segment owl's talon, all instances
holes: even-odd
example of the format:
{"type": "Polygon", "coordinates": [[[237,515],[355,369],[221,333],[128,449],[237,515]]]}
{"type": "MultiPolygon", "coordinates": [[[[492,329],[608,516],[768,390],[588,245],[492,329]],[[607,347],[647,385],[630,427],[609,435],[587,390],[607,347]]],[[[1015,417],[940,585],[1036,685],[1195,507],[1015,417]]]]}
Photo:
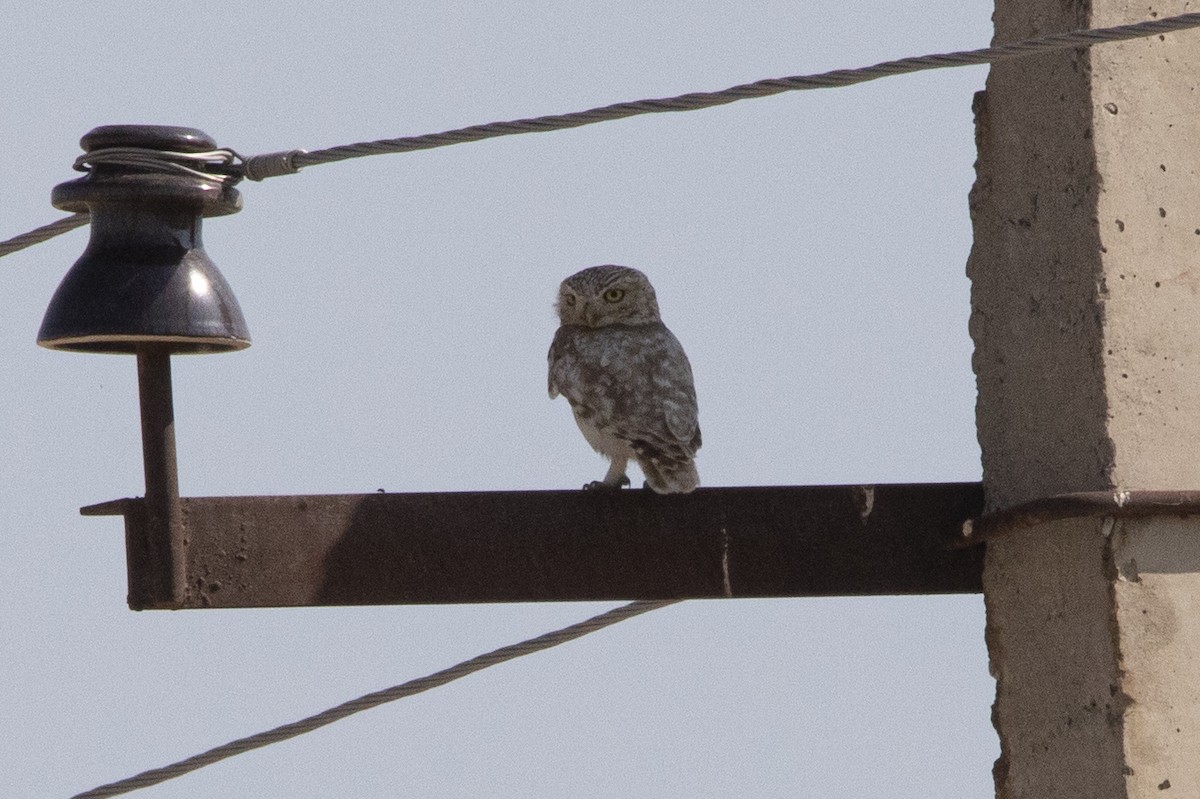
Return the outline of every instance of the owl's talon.
{"type": "Polygon", "coordinates": [[[628,477],[623,475],[620,481],[616,485],[603,481],[593,481],[586,484],[581,488],[585,491],[619,491],[621,488],[630,486],[630,481],[628,477]]]}

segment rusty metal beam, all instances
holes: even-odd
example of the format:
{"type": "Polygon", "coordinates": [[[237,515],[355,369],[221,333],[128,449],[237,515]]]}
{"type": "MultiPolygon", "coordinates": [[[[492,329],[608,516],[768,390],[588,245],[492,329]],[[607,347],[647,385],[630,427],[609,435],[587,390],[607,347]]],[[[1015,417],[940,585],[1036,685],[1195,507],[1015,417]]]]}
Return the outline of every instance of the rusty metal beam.
{"type": "Polygon", "coordinates": [[[181,600],[151,593],[165,583],[158,560],[143,557],[149,517],[142,499],[126,499],[83,508],[85,515],[124,515],[130,571],[130,605],[134,609],[702,598],[972,593],[981,591],[982,547],[956,550],[964,522],[980,514],[984,501],[979,483],[863,486],[708,488],[683,496],[658,496],[644,489],[613,492],[554,491],[182,498],[187,590],[181,600]]]}

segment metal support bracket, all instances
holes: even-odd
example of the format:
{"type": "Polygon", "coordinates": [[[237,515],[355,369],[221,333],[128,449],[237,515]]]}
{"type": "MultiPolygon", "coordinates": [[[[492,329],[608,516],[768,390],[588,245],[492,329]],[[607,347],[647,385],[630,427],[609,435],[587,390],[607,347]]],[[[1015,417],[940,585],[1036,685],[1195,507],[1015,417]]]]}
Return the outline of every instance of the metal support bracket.
{"type": "Polygon", "coordinates": [[[984,500],[978,483],[868,486],[707,488],[688,495],[660,496],[644,489],[613,492],[556,491],[181,498],[185,592],[169,594],[161,558],[146,557],[146,541],[156,536],[144,499],[124,499],[83,508],[84,515],[123,515],[125,520],[132,609],[400,604],[964,593],[981,592],[982,548],[954,549],[965,521],[979,514],[984,500]]]}

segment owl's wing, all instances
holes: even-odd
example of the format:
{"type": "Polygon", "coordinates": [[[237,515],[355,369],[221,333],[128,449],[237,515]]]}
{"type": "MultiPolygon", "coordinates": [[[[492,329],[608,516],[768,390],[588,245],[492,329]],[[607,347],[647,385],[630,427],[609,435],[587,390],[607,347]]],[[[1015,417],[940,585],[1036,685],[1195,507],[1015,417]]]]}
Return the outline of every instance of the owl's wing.
{"type": "Polygon", "coordinates": [[[675,398],[668,398],[663,400],[662,404],[665,422],[670,433],[681,443],[689,443],[698,433],[698,417],[696,404],[694,400],[690,403],[679,401],[675,398]]]}
{"type": "Polygon", "coordinates": [[[652,360],[653,367],[652,384],[656,386],[661,396],[661,412],[666,429],[677,444],[693,455],[700,447],[701,439],[698,421],[698,407],[690,364],[679,342],[669,330],[663,328],[660,342],[661,356],[652,360]]]}
{"type": "Polygon", "coordinates": [[[681,345],[664,325],[630,327],[616,326],[594,329],[565,325],[559,328],[549,351],[548,389],[551,398],[563,394],[575,409],[597,427],[629,441],[641,441],[657,450],[691,457],[700,446],[697,405],[690,365],[681,345]]]}
{"type": "Polygon", "coordinates": [[[577,375],[579,355],[574,339],[573,329],[567,326],[561,326],[556,332],[548,353],[548,392],[551,399],[557,398],[567,385],[578,379],[577,375]]]}

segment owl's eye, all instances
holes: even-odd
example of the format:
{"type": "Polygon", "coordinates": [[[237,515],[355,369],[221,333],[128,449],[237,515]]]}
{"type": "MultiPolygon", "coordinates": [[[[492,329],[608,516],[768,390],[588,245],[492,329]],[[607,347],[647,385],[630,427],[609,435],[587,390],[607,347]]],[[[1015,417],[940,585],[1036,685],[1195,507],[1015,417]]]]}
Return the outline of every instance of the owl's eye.
{"type": "Polygon", "coordinates": [[[576,302],[576,298],[573,294],[568,294],[563,297],[563,302],[566,306],[571,307],[575,306],[576,302]]]}
{"type": "Polygon", "coordinates": [[[603,296],[605,300],[610,303],[614,303],[619,302],[623,297],[626,291],[614,288],[606,291],[603,296]]]}

